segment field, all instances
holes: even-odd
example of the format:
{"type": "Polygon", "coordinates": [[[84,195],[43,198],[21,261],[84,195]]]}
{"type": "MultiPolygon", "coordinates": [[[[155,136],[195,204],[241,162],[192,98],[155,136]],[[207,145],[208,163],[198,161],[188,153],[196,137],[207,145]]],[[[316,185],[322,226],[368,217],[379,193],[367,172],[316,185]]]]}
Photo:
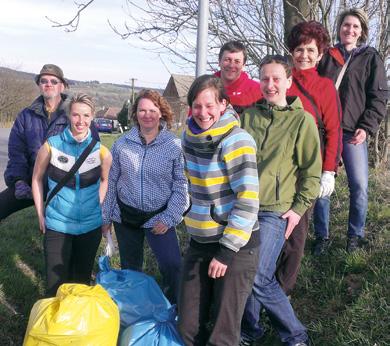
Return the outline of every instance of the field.
{"type": "MultiPolygon", "coordinates": [[[[389,252],[390,230],[390,198],[389,171],[370,171],[370,194],[368,219],[366,232],[369,243],[365,248],[352,254],[347,254],[345,250],[348,197],[345,176],[342,171],[336,182],[336,193],[332,196],[331,225],[331,249],[327,255],[319,259],[311,256],[310,250],[313,240],[309,235],[306,252],[297,286],[292,295],[292,303],[299,317],[308,328],[312,344],[320,346],[364,345],[379,346],[390,345],[390,260],[389,252]]],[[[0,224],[0,345],[21,345],[32,304],[44,294],[42,238],[38,230],[38,225],[33,207],[14,214],[0,224]]],[[[276,346],[281,345],[268,322],[267,333],[260,345],[276,346]]],[[[148,251],[146,255],[145,271],[159,277],[153,257],[148,251]]],[[[110,147],[114,136],[104,135],[102,140],[110,147]]],[[[178,232],[183,246],[186,238],[183,228],[179,227],[178,232]]]]}

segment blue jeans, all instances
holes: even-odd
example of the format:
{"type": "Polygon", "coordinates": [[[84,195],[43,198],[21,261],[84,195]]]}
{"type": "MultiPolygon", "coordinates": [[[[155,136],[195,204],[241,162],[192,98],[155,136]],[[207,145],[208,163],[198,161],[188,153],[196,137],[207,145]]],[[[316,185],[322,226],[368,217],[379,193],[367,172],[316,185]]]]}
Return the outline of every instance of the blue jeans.
{"type": "MultiPolygon", "coordinates": [[[[360,237],[364,237],[364,229],[366,220],[368,205],[368,157],[367,142],[357,145],[347,143],[353,136],[352,132],[343,131],[343,149],[342,156],[348,181],[348,185],[350,194],[349,219],[348,224],[348,237],[356,236],[360,237]]],[[[316,237],[329,238],[329,211],[330,201],[325,201],[317,202],[314,212],[314,224],[316,237]]]]}
{"type": "Polygon", "coordinates": [[[249,341],[253,341],[259,338],[263,335],[263,329],[260,322],[260,313],[263,307],[268,314],[274,327],[278,332],[282,342],[292,345],[301,342],[306,342],[308,339],[306,329],[297,318],[294,312],[289,300],[277,281],[275,276],[276,264],[285,240],[285,231],[287,223],[284,219],[280,218],[281,213],[269,212],[259,212],[259,218],[260,234],[259,263],[252,291],[247,301],[242,321],[241,330],[242,338],[249,341]]]}
{"type": "Polygon", "coordinates": [[[130,269],[138,271],[142,271],[144,256],[144,238],[146,237],[148,243],[157,260],[159,269],[162,275],[163,279],[164,292],[171,303],[174,304],[177,302],[180,279],[181,263],[181,254],[175,228],[171,228],[165,233],[160,235],[156,235],[152,233],[150,228],[132,229],[120,223],[114,222],[114,226],[119,248],[120,260],[122,269],[130,269]]]}

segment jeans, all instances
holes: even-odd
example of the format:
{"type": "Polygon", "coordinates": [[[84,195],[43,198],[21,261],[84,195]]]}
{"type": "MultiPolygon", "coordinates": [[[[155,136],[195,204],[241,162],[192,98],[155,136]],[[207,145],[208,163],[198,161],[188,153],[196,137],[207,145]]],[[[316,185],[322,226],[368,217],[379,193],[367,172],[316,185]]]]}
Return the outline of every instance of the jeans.
{"type": "MultiPolygon", "coordinates": [[[[353,136],[352,132],[343,131],[343,149],[342,156],[348,181],[350,196],[348,231],[347,233],[348,237],[356,236],[360,237],[364,237],[364,229],[366,220],[368,205],[368,157],[367,142],[357,145],[347,143],[353,136]]],[[[314,223],[315,233],[316,237],[329,238],[329,214],[330,204],[329,200],[319,199],[314,210],[314,223]]]]}
{"type": "Polygon", "coordinates": [[[152,233],[150,228],[142,229],[131,229],[120,223],[114,222],[114,226],[119,248],[120,260],[122,269],[130,269],[138,271],[142,271],[144,255],[144,239],[145,237],[157,260],[159,269],[163,278],[163,285],[166,290],[166,296],[173,305],[177,302],[178,291],[180,279],[181,259],[181,255],[176,232],[174,227],[170,228],[166,233],[160,235],[156,235],[152,233]]]}
{"type": "Polygon", "coordinates": [[[251,291],[254,277],[256,272],[258,260],[258,242],[254,248],[241,248],[234,256],[227,268],[226,274],[222,277],[215,279],[208,277],[208,267],[215,254],[219,249],[219,243],[199,244],[195,247],[192,239],[184,259],[180,291],[178,328],[186,346],[203,346],[207,345],[230,346],[238,345],[240,337],[240,325],[246,301],[251,291]],[[210,316],[213,327],[210,333],[207,327],[210,323],[210,316]]]}
{"type": "Polygon", "coordinates": [[[92,271],[97,250],[99,246],[102,236],[100,227],[85,233],[78,235],[67,234],[48,229],[47,228],[44,237],[44,247],[47,283],[47,289],[46,293],[48,297],[52,297],[56,295],[57,290],[60,285],[64,283],[79,283],[89,285],[92,271]]]}
{"type": "Polygon", "coordinates": [[[276,264],[284,243],[285,230],[288,222],[280,217],[281,213],[271,212],[259,212],[260,238],[259,261],[252,292],[247,301],[241,326],[242,328],[241,332],[242,338],[249,341],[253,341],[259,338],[263,335],[263,329],[260,322],[260,313],[263,307],[269,316],[272,323],[278,332],[282,342],[291,345],[308,340],[306,329],[297,318],[294,312],[289,300],[277,281],[275,276],[276,264]]]}

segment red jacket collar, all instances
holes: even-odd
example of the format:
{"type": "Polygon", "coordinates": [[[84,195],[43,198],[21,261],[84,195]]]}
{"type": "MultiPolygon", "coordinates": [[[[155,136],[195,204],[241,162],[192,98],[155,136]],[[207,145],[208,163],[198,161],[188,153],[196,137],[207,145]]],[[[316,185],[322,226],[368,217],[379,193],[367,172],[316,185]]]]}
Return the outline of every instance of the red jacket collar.
{"type": "Polygon", "coordinates": [[[345,61],[343,56],[339,49],[335,47],[333,47],[329,49],[329,54],[342,66],[344,65],[345,61]]]}
{"type": "MultiPolygon", "coordinates": [[[[224,86],[227,92],[232,92],[238,89],[240,85],[250,78],[248,77],[247,72],[242,71],[238,79],[228,84],[224,84],[224,86]]],[[[219,71],[215,73],[215,75],[216,77],[221,78],[221,71],[219,71]]]]}

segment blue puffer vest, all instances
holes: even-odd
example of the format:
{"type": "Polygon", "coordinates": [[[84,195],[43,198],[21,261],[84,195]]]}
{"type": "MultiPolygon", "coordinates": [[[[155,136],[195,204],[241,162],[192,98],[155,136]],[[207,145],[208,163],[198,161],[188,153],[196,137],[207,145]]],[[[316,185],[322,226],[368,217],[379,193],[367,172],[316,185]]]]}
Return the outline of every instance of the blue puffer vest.
{"type": "MultiPolygon", "coordinates": [[[[64,233],[76,235],[86,233],[95,229],[102,225],[102,221],[101,210],[99,202],[99,193],[101,169],[100,146],[100,142],[97,142],[93,149],[74,176],[66,184],[52,199],[46,209],[46,217],[45,219],[47,228],[64,233]]],[[[75,140],[70,131],[69,126],[60,134],[49,138],[48,141],[51,151],[51,159],[47,170],[48,178],[49,192],[53,189],[63,176],[68,172],[91,141],[92,137],[90,132],[85,140],[80,143],[75,140]]]]}

